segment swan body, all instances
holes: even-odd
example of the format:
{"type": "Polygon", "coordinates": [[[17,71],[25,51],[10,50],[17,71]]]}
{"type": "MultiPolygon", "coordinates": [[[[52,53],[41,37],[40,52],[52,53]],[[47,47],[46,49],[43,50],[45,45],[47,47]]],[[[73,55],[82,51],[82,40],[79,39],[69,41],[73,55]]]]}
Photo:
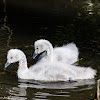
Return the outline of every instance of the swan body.
{"type": "Polygon", "coordinates": [[[5,64],[5,68],[7,68],[9,64],[10,65],[12,63],[19,62],[19,65],[17,73],[18,77],[18,78],[25,79],[31,79],[45,81],[68,81],[69,79],[70,78],[74,80],[81,79],[90,79],[94,78],[95,74],[96,76],[96,71],[93,69],[89,67],[88,68],[76,66],[68,64],[66,64],[58,62],[56,63],[57,62],[53,63],[42,63],[44,62],[37,63],[29,68],[27,66],[27,60],[25,55],[21,50],[17,49],[12,49],[8,51],[7,58],[7,63],[5,64]],[[69,67],[66,67],[67,66],[69,67]]]}
{"type": "Polygon", "coordinates": [[[68,64],[72,64],[76,62],[77,60],[78,62],[78,56],[79,54],[78,49],[74,43],[70,43],[61,47],[55,47],[54,49],[52,45],[48,40],[42,39],[35,41],[34,46],[35,50],[33,55],[33,59],[34,58],[39,54],[43,52],[42,56],[41,54],[38,61],[41,62],[39,61],[44,62],[53,62],[57,61],[68,64]]]}

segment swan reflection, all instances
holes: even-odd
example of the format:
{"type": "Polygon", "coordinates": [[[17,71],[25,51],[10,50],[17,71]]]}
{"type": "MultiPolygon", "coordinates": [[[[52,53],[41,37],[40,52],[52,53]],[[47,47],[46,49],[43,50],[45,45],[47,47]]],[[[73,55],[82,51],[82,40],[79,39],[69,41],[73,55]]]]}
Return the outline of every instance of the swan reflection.
{"type": "Polygon", "coordinates": [[[38,81],[30,80],[19,79],[19,82],[18,87],[21,88],[26,88],[31,87],[29,88],[43,89],[74,89],[79,87],[80,86],[87,86],[88,84],[88,87],[86,89],[89,87],[91,87],[94,83],[95,85],[95,79],[83,80],[78,80],[75,82],[70,83],[69,81],[65,82],[44,82],[40,81],[42,82],[38,81]]]}
{"type": "Polygon", "coordinates": [[[41,82],[43,81],[39,82],[41,81],[29,80],[19,79],[18,82],[18,87],[14,87],[11,89],[9,91],[10,96],[7,97],[7,98],[15,100],[17,99],[20,100],[25,100],[29,98],[29,96],[32,100],[32,98],[35,99],[45,99],[47,100],[49,95],[49,97],[55,96],[60,97],[69,97],[71,96],[71,92],[81,91],[85,90],[89,90],[93,89],[94,83],[95,85],[95,81],[94,79],[84,80],[77,80],[77,82],[71,82],[73,83],[67,82],[41,82]]]}

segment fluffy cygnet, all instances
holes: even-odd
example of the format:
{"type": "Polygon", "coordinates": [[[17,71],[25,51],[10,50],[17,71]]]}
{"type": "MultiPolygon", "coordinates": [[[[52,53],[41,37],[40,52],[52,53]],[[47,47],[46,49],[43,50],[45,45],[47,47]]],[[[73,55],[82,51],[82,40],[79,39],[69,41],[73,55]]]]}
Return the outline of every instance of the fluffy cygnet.
{"type": "Polygon", "coordinates": [[[39,54],[41,54],[38,61],[41,62],[39,61],[46,62],[53,62],[57,61],[68,64],[72,64],[76,62],[78,60],[78,56],[79,54],[78,49],[74,43],[70,43],[65,45],[61,47],[55,47],[54,49],[52,45],[48,40],[42,39],[35,41],[34,46],[35,52],[34,50],[33,59],[39,54]]]}

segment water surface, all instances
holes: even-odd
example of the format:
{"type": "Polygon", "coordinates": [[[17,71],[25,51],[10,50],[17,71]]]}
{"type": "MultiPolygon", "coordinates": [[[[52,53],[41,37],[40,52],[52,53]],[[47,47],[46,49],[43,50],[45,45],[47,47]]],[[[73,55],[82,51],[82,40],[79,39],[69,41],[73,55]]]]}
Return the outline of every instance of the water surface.
{"type": "Polygon", "coordinates": [[[92,100],[95,95],[96,91],[97,79],[99,79],[100,77],[100,72],[99,74],[100,68],[100,33],[100,1],[96,0],[97,1],[85,0],[78,0],[72,1],[68,0],[50,0],[46,1],[42,0],[42,1],[38,0],[38,1],[25,0],[24,4],[22,0],[20,2],[16,0],[9,0],[9,3],[7,0],[6,5],[6,11],[1,14],[7,16],[7,20],[3,20],[4,17],[0,18],[0,73],[0,99],[22,100],[32,100],[30,99],[37,100],[92,100]],[[76,82],[71,83],[69,82],[43,82],[32,80],[26,80],[18,79],[16,73],[16,72],[18,68],[18,64],[12,64],[8,67],[6,71],[4,71],[4,65],[6,61],[6,59],[7,51],[12,48],[18,48],[22,50],[27,56],[28,62],[28,66],[34,65],[33,64],[37,61],[32,59],[32,55],[34,51],[34,49],[33,45],[34,41],[41,38],[48,39],[53,45],[54,46],[60,46],[64,44],[72,42],[76,43],[76,44],[79,49],[80,54],[79,57],[79,65],[88,67],[90,66],[95,69],[97,70],[97,75],[94,79],[86,80],[79,80],[76,82]]]}

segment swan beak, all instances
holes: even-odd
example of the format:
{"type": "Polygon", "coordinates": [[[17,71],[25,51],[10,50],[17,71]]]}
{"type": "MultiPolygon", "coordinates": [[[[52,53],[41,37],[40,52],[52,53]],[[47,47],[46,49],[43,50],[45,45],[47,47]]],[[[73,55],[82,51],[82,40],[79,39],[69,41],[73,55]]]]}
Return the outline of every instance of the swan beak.
{"type": "Polygon", "coordinates": [[[38,54],[34,53],[32,58],[35,59],[36,58],[38,54]]]}
{"type": "Polygon", "coordinates": [[[6,69],[11,63],[6,62],[4,69],[5,71],[6,69]]]}

